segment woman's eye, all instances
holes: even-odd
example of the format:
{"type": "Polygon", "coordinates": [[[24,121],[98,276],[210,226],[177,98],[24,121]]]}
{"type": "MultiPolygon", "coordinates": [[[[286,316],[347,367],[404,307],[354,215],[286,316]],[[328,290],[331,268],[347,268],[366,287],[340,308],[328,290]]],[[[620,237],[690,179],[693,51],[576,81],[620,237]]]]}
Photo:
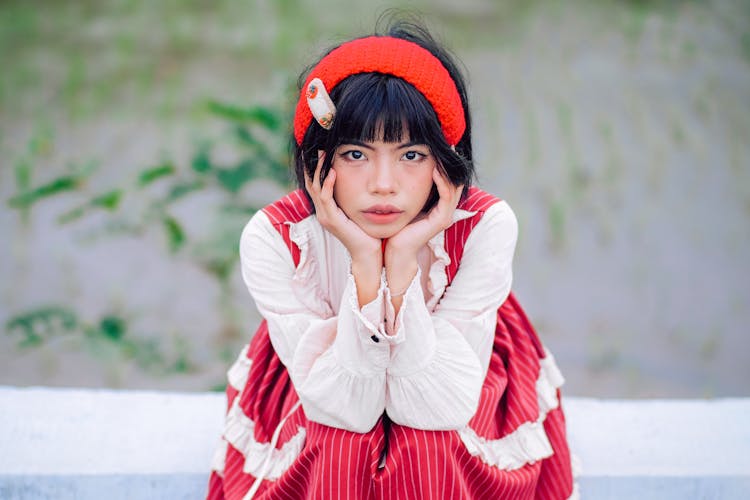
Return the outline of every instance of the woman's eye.
{"type": "Polygon", "coordinates": [[[353,160],[360,160],[364,158],[364,153],[363,155],[362,151],[356,150],[350,150],[343,153],[342,152],[342,156],[346,159],[353,160]]]}
{"type": "Polygon", "coordinates": [[[410,161],[420,160],[424,158],[426,158],[427,155],[421,152],[417,151],[408,151],[403,155],[403,159],[410,161]]]}

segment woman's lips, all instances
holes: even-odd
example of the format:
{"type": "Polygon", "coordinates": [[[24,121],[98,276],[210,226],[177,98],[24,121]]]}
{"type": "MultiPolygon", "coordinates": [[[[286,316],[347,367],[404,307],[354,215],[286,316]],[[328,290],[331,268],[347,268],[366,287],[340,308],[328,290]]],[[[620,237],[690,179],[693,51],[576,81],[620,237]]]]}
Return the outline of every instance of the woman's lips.
{"type": "Polygon", "coordinates": [[[382,224],[386,224],[394,221],[400,217],[403,211],[391,205],[375,205],[366,209],[362,212],[364,217],[371,222],[382,224]]]}

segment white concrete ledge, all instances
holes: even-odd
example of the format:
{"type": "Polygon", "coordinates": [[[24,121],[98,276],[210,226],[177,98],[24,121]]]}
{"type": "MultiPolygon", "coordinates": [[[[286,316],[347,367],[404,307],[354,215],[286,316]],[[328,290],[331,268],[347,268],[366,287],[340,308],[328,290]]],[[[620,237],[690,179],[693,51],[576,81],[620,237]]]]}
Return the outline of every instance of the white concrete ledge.
{"type": "MultiPolygon", "coordinates": [[[[223,394],[0,387],[0,498],[5,499],[155,499],[198,499],[204,496],[213,449],[222,429],[225,400],[223,394]]],[[[584,499],[678,499],[691,498],[750,499],[750,399],[694,400],[600,400],[568,397],[565,402],[571,446],[583,465],[578,481],[584,499]]]]}

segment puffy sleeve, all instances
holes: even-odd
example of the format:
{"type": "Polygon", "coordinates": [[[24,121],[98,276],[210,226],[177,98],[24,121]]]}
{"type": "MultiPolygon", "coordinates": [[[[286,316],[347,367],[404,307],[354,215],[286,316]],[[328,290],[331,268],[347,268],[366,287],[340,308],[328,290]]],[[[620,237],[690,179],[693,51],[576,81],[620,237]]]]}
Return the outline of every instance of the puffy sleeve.
{"type": "Polygon", "coordinates": [[[261,314],[267,321],[270,339],[277,354],[288,370],[308,418],[327,425],[357,432],[367,432],[373,427],[385,409],[386,389],[385,370],[389,363],[390,348],[387,342],[372,341],[384,332],[384,315],[383,300],[385,281],[381,280],[381,292],[373,302],[359,307],[354,279],[350,272],[340,305],[335,308],[330,306],[310,270],[314,259],[309,247],[310,234],[298,233],[292,238],[300,245],[301,257],[299,265],[295,267],[288,249],[281,236],[263,212],[258,212],[244,228],[240,242],[240,252],[242,276],[261,314]]]}
{"type": "MultiPolygon", "coordinates": [[[[512,277],[512,261],[517,238],[517,220],[509,205],[502,200],[489,208],[467,239],[458,271],[432,312],[426,304],[418,273],[408,288],[397,317],[390,305],[390,291],[386,288],[386,339],[392,344],[391,359],[387,371],[386,411],[394,422],[414,428],[440,430],[463,428],[476,412],[491,353],[498,309],[510,292],[512,277]]],[[[429,274],[445,272],[444,265],[439,269],[431,269],[429,274]]]]}

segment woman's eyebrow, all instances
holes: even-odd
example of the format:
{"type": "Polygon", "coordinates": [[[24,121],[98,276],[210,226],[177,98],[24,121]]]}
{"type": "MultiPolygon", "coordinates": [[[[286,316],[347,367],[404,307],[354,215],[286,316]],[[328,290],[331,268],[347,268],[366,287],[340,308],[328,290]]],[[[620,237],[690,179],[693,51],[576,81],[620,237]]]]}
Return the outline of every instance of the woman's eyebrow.
{"type": "Polygon", "coordinates": [[[397,146],[397,149],[402,149],[414,146],[427,146],[424,142],[414,141],[408,141],[397,146]]]}
{"type": "MultiPolygon", "coordinates": [[[[341,142],[340,146],[356,146],[364,148],[371,150],[375,150],[372,144],[356,139],[352,139],[341,142]]],[[[403,149],[415,146],[427,146],[424,142],[414,141],[409,141],[402,143],[398,144],[394,144],[393,149],[403,149]]]]}
{"type": "Polygon", "coordinates": [[[375,149],[372,146],[365,142],[355,139],[350,139],[352,140],[347,140],[342,142],[340,146],[358,146],[371,150],[375,149]]]}

